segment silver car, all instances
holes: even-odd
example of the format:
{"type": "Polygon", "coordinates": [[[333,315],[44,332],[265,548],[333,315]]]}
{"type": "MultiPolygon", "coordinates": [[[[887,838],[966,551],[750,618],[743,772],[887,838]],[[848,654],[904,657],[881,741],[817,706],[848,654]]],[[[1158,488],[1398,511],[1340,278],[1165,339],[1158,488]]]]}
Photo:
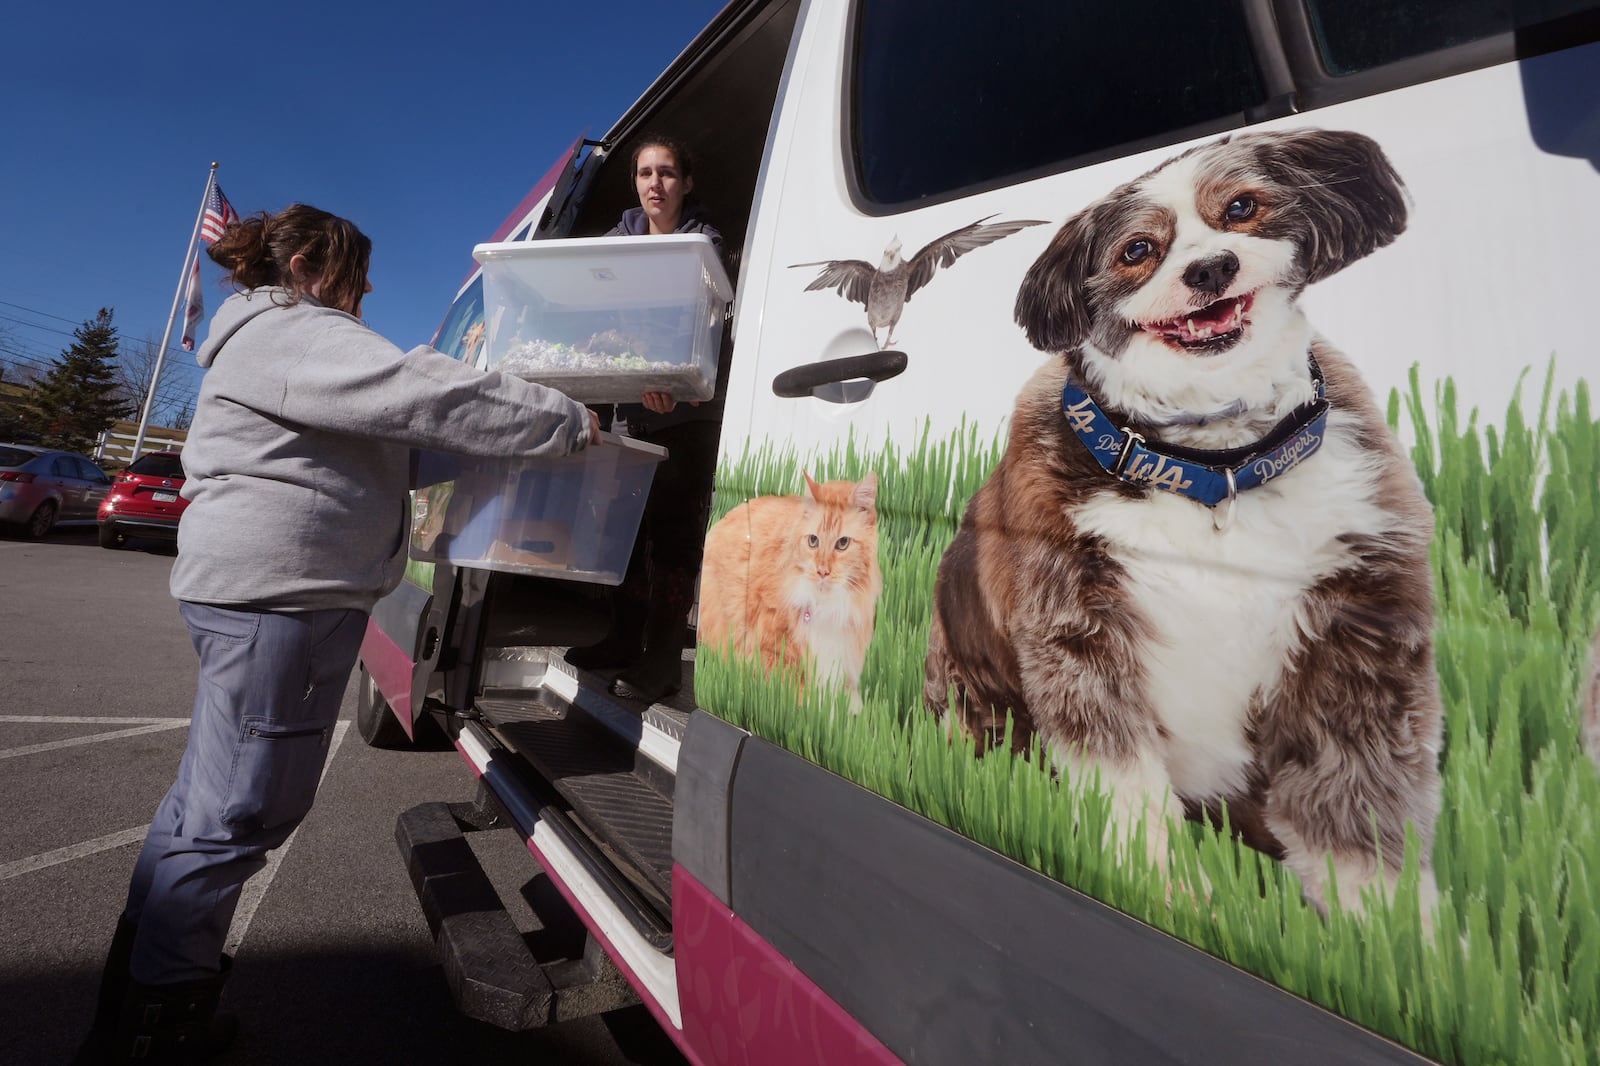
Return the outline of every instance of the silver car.
{"type": "Polygon", "coordinates": [[[18,527],[30,538],[41,538],[56,525],[96,524],[98,504],[112,486],[112,479],[90,459],[80,454],[24,444],[0,444],[0,524],[18,527]]]}

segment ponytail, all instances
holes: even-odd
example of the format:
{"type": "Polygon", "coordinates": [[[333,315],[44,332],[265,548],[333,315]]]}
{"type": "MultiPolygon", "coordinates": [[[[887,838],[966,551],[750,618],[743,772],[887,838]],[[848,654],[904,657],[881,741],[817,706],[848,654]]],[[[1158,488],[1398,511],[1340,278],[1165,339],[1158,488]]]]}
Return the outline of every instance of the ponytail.
{"type": "Polygon", "coordinates": [[[277,285],[291,290],[290,304],[304,296],[302,284],[293,278],[289,261],[297,254],[305,257],[309,277],[321,280],[321,304],[357,313],[366,288],[372,243],[353,223],[306,204],[294,204],[272,216],[265,212],[233,221],[207,250],[209,257],[227,272],[228,280],[237,288],[247,290],[277,285]]]}

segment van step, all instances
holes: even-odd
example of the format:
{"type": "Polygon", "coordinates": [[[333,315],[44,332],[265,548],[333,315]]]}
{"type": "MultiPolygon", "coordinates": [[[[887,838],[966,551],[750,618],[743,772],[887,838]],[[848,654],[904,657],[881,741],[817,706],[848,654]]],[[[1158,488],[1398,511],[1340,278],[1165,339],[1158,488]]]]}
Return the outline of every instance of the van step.
{"type": "Polygon", "coordinates": [[[437,946],[452,997],[463,1014],[507,1030],[526,1030],[639,1003],[637,994],[592,936],[586,938],[581,958],[539,961],[515,926],[464,836],[467,832],[511,822],[488,815],[458,819],[445,803],[426,803],[403,812],[397,821],[395,837],[437,946]]]}
{"type": "Polygon", "coordinates": [[[515,698],[482,698],[477,705],[478,713],[493,727],[497,738],[523,758],[570,806],[571,819],[670,926],[673,802],[660,786],[671,786],[632,747],[551,692],[542,690],[515,698]]]}

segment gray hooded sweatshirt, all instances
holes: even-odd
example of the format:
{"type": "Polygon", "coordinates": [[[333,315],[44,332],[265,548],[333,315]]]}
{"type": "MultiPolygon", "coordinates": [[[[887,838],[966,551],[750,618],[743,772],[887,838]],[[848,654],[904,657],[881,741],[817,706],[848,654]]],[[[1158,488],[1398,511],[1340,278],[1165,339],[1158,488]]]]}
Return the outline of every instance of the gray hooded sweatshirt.
{"type": "Polygon", "coordinates": [[[285,288],[263,288],[233,295],[219,308],[197,358],[206,371],[183,456],[189,504],[179,528],[179,555],[171,574],[170,590],[179,600],[286,611],[341,608],[366,610],[397,585],[403,572],[408,535],[411,448],[509,458],[567,455],[589,445],[588,414],[580,404],[553,390],[496,372],[481,372],[425,346],[406,353],[350,315],[305,297],[290,306],[285,288]]]}

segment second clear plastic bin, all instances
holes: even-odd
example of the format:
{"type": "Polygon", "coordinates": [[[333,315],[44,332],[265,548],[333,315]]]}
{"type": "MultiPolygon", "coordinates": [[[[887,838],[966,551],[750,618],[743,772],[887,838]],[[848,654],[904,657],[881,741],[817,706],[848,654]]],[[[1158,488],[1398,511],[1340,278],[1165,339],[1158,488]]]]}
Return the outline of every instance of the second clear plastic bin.
{"type": "Polygon", "coordinates": [[[602,434],[602,442],[567,457],[519,461],[459,458],[454,484],[433,486],[419,496],[412,548],[419,557],[446,560],[458,565],[613,585],[623,580],[656,466],[667,455],[666,449],[614,434],[602,434]]]}

